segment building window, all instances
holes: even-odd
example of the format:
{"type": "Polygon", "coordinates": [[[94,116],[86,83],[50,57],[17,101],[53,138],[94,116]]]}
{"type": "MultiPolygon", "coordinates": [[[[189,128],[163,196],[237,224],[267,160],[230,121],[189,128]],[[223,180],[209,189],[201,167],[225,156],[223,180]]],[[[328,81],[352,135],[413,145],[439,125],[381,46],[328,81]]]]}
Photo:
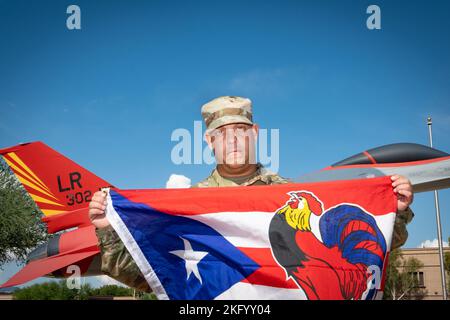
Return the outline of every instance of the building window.
{"type": "Polygon", "coordinates": [[[423,288],[425,287],[424,280],[424,272],[411,272],[410,275],[416,279],[417,279],[418,286],[419,288],[423,288]]]}

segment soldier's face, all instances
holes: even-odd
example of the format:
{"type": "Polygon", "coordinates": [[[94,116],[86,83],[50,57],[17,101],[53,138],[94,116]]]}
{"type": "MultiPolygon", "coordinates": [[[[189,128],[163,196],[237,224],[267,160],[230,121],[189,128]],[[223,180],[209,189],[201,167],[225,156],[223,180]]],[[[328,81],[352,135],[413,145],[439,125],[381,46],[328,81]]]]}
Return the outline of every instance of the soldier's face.
{"type": "Polygon", "coordinates": [[[257,136],[258,129],[256,125],[252,126],[247,124],[230,124],[218,128],[210,133],[211,144],[214,151],[217,164],[224,164],[233,167],[238,167],[250,163],[256,163],[255,156],[255,143],[257,136]]]}

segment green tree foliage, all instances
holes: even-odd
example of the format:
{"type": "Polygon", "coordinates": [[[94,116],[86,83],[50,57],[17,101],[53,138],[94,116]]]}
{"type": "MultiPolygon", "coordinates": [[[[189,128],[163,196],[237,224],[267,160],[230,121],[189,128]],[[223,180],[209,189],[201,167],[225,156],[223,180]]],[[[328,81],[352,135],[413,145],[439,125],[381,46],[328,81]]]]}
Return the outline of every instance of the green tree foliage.
{"type": "Polygon", "coordinates": [[[158,300],[155,294],[153,293],[140,292],[136,292],[136,298],[140,300],[158,300]]]}
{"type": "MultiPolygon", "coordinates": [[[[86,300],[92,297],[109,296],[107,297],[116,296],[133,296],[134,292],[131,288],[114,285],[106,285],[99,288],[93,288],[88,284],[84,284],[80,286],[80,289],[69,289],[65,280],[61,280],[57,282],[56,281],[37,284],[17,290],[14,292],[13,296],[15,300],[86,300]]],[[[145,297],[145,299],[152,299],[149,297],[145,297]]]]}
{"type": "Polygon", "coordinates": [[[424,289],[419,286],[419,281],[417,275],[417,273],[423,266],[422,262],[415,258],[404,258],[400,250],[393,250],[389,256],[389,260],[386,272],[386,277],[384,293],[384,299],[389,300],[423,299],[426,293],[424,289]]]}
{"type": "Polygon", "coordinates": [[[0,270],[5,263],[15,260],[19,263],[24,262],[29,251],[47,238],[45,225],[40,220],[41,214],[32,200],[7,166],[0,156],[0,270]]]}
{"type": "Polygon", "coordinates": [[[67,285],[65,279],[57,282],[48,282],[40,284],[36,284],[31,286],[20,289],[14,292],[13,296],[15,300],[73,300],[77,299],[79,300],[83,300],[87,299],[92,289],[88,284],[81,286],[81,290],[73,289],[69,289],[67,285]]]}
{"type": "Polygon", "coordinates": [[[128,287],[123,287],[115,285],[106,285],[99,288],[95,289],[92,290],[90,294],[92,296],[133,296],[133,289],[132,289],[128,287]]]}

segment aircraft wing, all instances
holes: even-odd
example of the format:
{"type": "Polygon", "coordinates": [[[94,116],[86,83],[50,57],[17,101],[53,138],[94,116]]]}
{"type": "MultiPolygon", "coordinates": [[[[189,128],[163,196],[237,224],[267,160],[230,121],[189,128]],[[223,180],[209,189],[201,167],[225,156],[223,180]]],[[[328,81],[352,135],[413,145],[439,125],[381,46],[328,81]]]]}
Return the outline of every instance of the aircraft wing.
{"type": "Polygon", "coordinates": [[[75,235],[72,231],[61,235],[62,237],[66,234],[74,238],[75,241],[66,242],[66,249],[64,245],[56,246],[57,245],[50,246],[45,245],[45,249],[52,248],[56,252],[44,252],[40,250],[41,246],[32,252],[36,254],[42,253],[42,257],[37,257],[29,262],[18,272],[6,282],[0,286],[0,288],[10,287],[20,285],[40,277],[50,275],[60,277],[67,277],[73,275],[74,271],[68,268],[70,266],[77,266],[80,275],[86,276],[93,275],[100,275],[99,249],[97,246],[97,238],[95,234],[94,227],[92,226],[85,228],[77,229],[75,235]],[[92,272],[93,266],[96,266],[96,272],[92,272]],[[70,245],[75,246],[70,249],[70,245]]]}
{"type": "Polygon", "coordinates": [[[397,174],[406,176],[411,182],[414,192],[423,192],[447,188],[450,188],[450,155],[444,152],[418,144],[401,143],[384,146],[369,150],[346,159],[322,170],[306,174],[294,180],[297,182],[313,182],[322,181],[345,180],[367,178],[392,175],[397,174]]]}

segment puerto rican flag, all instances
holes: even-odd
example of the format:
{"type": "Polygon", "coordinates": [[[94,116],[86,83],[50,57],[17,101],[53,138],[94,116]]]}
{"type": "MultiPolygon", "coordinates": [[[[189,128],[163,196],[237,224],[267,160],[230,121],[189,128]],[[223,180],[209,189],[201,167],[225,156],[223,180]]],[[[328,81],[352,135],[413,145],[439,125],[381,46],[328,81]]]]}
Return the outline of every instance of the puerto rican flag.
{"type": "Polygon", "coordinates": [[[389,177],[358,180],[260,186],[217,188],[127,190],[109,190],[106,215],[145,277],[158,299],[338,299],[347,298],[368,299],[379,298],[382,294],[384,269],[389,252],[396,212],[397,202],[389,177]],[[363,278],[353,277],[352,272],[357,272],[363,278]],[[307,224],[308,228],[299,227],[301,222],[307,224]]]}

